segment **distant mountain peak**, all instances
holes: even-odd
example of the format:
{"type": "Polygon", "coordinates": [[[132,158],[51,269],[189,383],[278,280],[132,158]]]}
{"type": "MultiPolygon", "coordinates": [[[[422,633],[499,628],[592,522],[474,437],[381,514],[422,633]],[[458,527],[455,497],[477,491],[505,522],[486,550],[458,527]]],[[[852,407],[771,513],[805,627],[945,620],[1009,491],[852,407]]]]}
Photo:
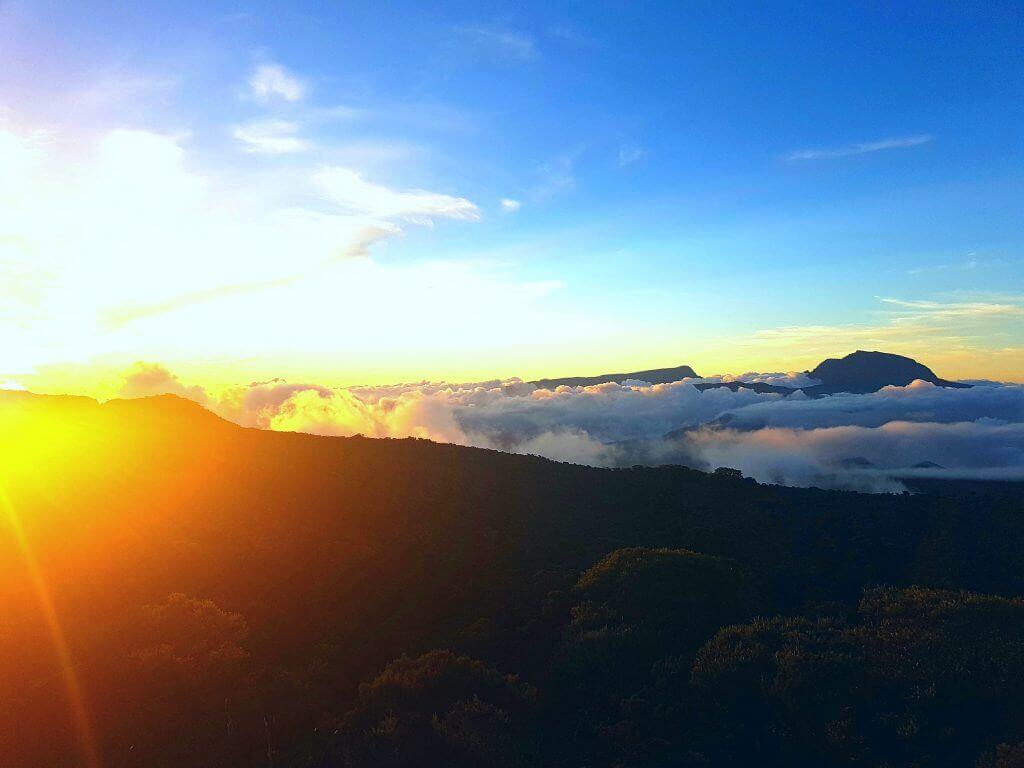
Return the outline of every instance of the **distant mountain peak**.
{"type": "Polygon", "coordinates": [[[863,393],[874,392],[886,386],[906,386],[919,379],[943,387],[965,388],[967,385],[941,379],[928,367],[906,356],[876,351],[858,350],[842,358],[830,358],[823,361],[808,374],[821,381],[822,385],[806,390],[811,394],[823,394],[839,392],[863,393]]]}

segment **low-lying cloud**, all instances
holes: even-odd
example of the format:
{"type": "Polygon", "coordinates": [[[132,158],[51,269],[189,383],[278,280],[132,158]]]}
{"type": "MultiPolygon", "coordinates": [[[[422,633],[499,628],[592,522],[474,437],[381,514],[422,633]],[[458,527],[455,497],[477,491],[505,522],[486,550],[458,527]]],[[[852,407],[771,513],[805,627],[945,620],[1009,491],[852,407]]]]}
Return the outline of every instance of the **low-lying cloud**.
{"type": "Polygon", "coordinates": [[[913,475],[1024,479],[1024,385],[988,383],[967,389],[946,389],[921,381],[864,395],[842,394],[812,400],[800,392],[792,395],[714,388],[701,391],[693,385],[713,381],[754,381],[793,386],[814,384],[804,373],[778,373],[709,377],[656,385],[633,381],[547,390],[517,379],[458,384],[434,382],[340,388],[281,381],[257,382],[213,396],[200,387],[189,387],[160,365],[138,364],[127,372],[122,395],[139,396],[168,392],[188,397],[242,426],[340,436],[418,437],[604,467],[677,463],[704,470],[730,466],[761,482],[884,491],[903,490],[899,478],[913,475]]]}

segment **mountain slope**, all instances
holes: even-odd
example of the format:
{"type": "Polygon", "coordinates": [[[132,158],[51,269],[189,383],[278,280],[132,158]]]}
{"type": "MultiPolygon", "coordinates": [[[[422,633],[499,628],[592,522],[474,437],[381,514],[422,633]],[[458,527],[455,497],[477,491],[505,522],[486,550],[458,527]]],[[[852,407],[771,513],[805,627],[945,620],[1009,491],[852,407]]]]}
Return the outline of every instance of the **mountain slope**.
{"type": "Polygon", "coordinates": [[[955,388],[966,388],[970,385],[945,380],[937,377],[930,368],[910,358],[890,353],[859,350],[840,359],[829,358],[825,360],[809,372],[810,376],[821,381],[821,385],[803,389],[810,396],[840,392],[861,393],[874,392],[886,386],[905,386],[916,380],[923,380],[939,386],[955,388]]]}
{"type": "MultiPolygon", "coordinates": [[[[776,487],[674,467],[606,470],[425,441],[322,437],[241,429],[173,397],[105,403],[16,396],[6,399],[0,445],[0,483],[22,533],[0,538],[0,765],[77,765],[61,670],[32,584],[45,584],[81,686],[105,767],[232,765],[369,766],[405,737],[414,748],[406,765],[493,765],[471,750],[492,742],[509,765],[526,766],[538,749],[551,766],[627,764],[617,750],[640,748],[625,732],[612,750],[602,735],[622,719],[620,699],[640,702],[644,690],[673,697],[658,712],[692,712],[689,667],[695,649],[721,624],[804,611],[854,612],[863,588],[879,584],[964,588],[1011,595],[1024,593],[1024,529],[1018,516],[1022,495],[1013,488],[986,496],[874,496],[776,487]],[[535,713],[516,733],[536,741],[513,748],[502,724],[525,708],[535,713]],[[421,740],[441,738],[445,759],[423,757],[421,740]],[[370,733],[389,741],[368,743],[357,761],[347,750],[370,733]],[[518,674],[537,691],[502,681],[492,668],[518,674]],[[611,592],[594,592],[593,565],[611,592]]],[[[659,724],[648,740],[691,750],[705,727],[698,717],[659,724]]],[[[964,749],[992,748],[991,738],[959,730],[964,749]]],[[[705,749],[709,755],[743,747],[727,733],[705,749]]],[[[793,741],[785,748],[813,765],[811,746],[793,741]]],[[[637,715],[644,728],[655,728],[657,718],[637,715]]]]}

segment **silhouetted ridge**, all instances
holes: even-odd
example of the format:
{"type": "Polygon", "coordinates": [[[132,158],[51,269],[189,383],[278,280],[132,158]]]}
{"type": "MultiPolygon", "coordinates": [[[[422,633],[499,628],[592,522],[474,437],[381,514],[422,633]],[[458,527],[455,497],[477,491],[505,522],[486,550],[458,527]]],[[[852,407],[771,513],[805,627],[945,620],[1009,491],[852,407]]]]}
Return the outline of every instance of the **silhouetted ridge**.
{"type": "Polygon", "coordinates": [[[940,379],[926,366],[908,357],[884,352],[859,350],[840,359],[826,359],[808,374],[822,382],[819,386],[804,388],[805,393],[812,395],[841,392],[860,393],[874,392],[886,386],[905,386],[916,380],[923,380],[942,387],[966,388],[970,385],[940,379]]]}
{"type": "Polygon", "coordinates": [[[84,396],[72,395],[43,395],[21,390],[0,390],[0,408],[16,408],[20,411],[27,412],[37,409],[44,409],[47,413],[70,412],[94,409],[99,406],[95,399],[84,396]]]}
{"type": "Polygon", "coordinates": [[[222,418],[195,401],[172,394],[164,394],[140,398],[113,399],[99,406],[106,411],[120,417],[136,420],[139,425],[154,428],[172,425],[177,428],[186,426],[222,428],[237,428],[237,425],[222,418]]]}
{"type": "MultiPolygon", "coordinates": [[[[967,388],[971,385],[939,378],[926,366],[910,358],[895,354],[873,351],[857,351],[840,359],[831,358],[823,361],[808,374],[822,383],[801,388],[761,382],[700,382],[693,385],[700,390],[727,388],[734,392],[740,389],[748,389],[761,394],[791,394],[799,389],[809,396],[814,397],[843,392],[863,394],[877,391],[886,386],[905,386],[916,380],[922,380],[942,387],[967,388]]],[[[553,389],[559,386],[590,386],[610,382],[622,382],[626,380],[638,380],[656,384],[675,382],[687,378],[700,378],[691,367],[684,366],[586,377],[570,377],[543,379],[530,382],[540,388],[553,389]]]]}
{"type": "Polygon", "coordinates": [[[570,377],[543,379],[530,382],[540,388],[547,389],[553,389],[559,386],[591,386],[604,383],[613,382],[621,383],[626,380],[637,380],[655,384],[669,383],[688,378],[697,378],[698,376],[690,366],[683,365],[675,367],[655,369],[625,373],[616,373],[585,377],[570,377]]]}

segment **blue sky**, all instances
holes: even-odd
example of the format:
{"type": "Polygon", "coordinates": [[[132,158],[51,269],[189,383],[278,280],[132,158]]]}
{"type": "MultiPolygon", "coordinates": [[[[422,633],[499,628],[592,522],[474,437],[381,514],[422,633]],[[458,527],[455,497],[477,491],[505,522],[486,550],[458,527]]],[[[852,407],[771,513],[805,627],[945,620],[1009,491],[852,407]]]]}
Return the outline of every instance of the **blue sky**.
{"type": "MultiPolygon", "coordinates": [[[[786,4],[662,3],[407,3],[257,4],[0,2],[0,116],[22,134],[45,135],[66,164],[82,163],[109,132],[131,130],[171,138],[182,151],[181,168],[231,190],[261,196],[266,210],[332,211],[301,182],[326,168],[343,169],[346,196],[363,181],[392,192],[423,191],[446,198],[362,211],[390,228],[365,250],[384,272],[364,290],[379,290],[391,270],[406,270],[398,280],[447,281],[446,305],[459,304],[460,286],[517,298],[491,315],[476,302],[457,312],[438,317],[435,335],[408,340],[399,324],[380,329],[375,351],[345,339],[360,334],[360,316],[331,314],[320,293],[301,295],[288,271],[259,270],[250,280],[244,260],[233,264],[234,280],[202,280],[205,264],[236,257],[212,252],[196,266],[196,280],[151,302],[175,317],[141,319],[133,331],[100,327],[71,352],[55,343],[52,356],[25,360],[24,370],[159,357],[188,364],[190,338],[145,323],[201,328],[211,317],[284,306],[272,293],[287,284],[298,328],[336,322],[339,331],[290,356],[287,334],[244,346],[247,372],[315,374],[318,355],[332,381],[403,376],[542,375],[690,363],[700,370],[795,369],[865,346],[917,355],[947,375],[1024,378],[1024,253],[1022,143],[1024,124],[1024,13],[1018,3],[786,4]],[[245,309],[232,284],[268,283],[245,309]]],[[[238,366],[228,337],[201,350],[202,364],[222,372],[238,366]]],[[[408,326],[433,312],[399,289],[408,326]]],[[[316,273],[317,289],[341,277],[330,270],[316,273]]],[[[57,317],[41,337],[73,321],[57,317]]],[[[383,291],[380,311],[397,311],[383,291]]]]}

